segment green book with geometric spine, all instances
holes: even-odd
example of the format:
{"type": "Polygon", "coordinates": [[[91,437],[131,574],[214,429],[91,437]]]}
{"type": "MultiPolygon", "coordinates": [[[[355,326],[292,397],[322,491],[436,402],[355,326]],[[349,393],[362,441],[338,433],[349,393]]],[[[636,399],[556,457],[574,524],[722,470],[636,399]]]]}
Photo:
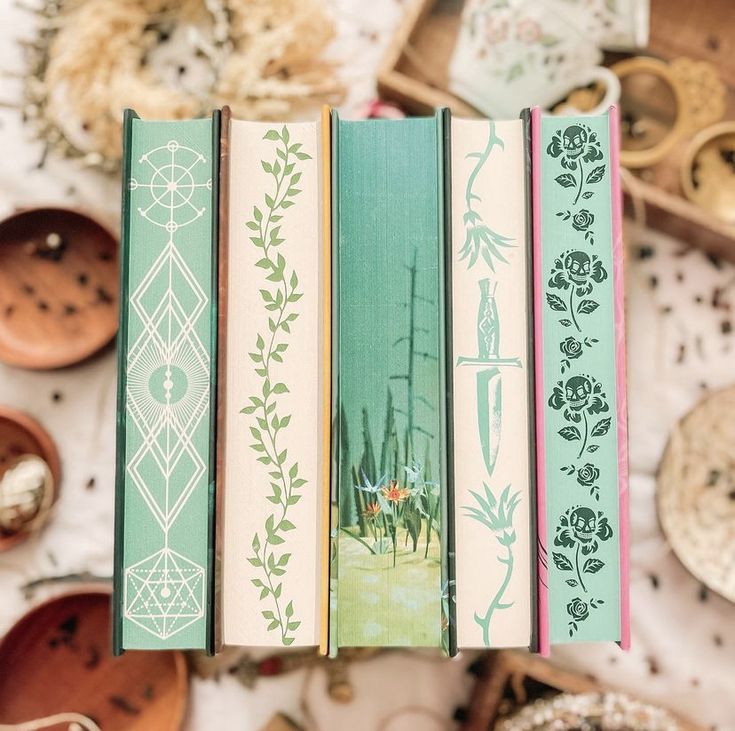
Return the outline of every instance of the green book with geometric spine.
{"type": "Polygon", "coordinates": [[[331,651],[347,646],[416,646],[454,648],[451,636],[447,482],[444,284],[445,201],[445,114],[440,111],[433,117],[402,120],[343,121],[333,116],[333,310],[334,324],[333,353],[335,416],[333,446],[338,522],[333,528],[331,651]]]}
{"type": "Polygon", "coordinates": [[[121,307],[118,343],[118,407],[113,645],[116,654],[126,649],[212,649],[214,477],[214,377],[216,362],[216,275],[217,179],[219,155],[219,111],[210,119],[170,122],[146,122],[129,110],[125,114],[121,267],[121,307]]]}

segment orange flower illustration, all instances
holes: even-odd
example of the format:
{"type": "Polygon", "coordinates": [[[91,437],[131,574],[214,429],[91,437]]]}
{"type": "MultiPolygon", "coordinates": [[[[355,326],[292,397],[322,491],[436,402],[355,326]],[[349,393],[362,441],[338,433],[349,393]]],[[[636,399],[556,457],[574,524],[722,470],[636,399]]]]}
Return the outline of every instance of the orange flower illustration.
{"type": "Polygon", "coordinates": [[[391,502],[398,503],[407,499],[410,495],[410,491],[406,488],[400,488],[396,480],[390,481],[388,486],[381,489],[381,493],[385,499],[391,502]]]}
{"type": "Polygon", "coordinates": [[[381,506],[377,503],[372,503],[367,505],[365,510],[361,513],[363,517],[369,520],[373,520],[377,519],[381,511],[381,506]]]}

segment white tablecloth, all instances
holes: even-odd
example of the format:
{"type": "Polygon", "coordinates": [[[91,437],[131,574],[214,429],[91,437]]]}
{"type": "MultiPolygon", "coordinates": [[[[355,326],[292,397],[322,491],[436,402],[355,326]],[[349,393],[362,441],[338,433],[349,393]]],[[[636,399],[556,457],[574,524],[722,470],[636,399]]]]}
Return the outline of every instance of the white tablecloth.
{"type": "MultiPolygon", "coordinates": [[[[654,501],[655,471],[672,425],[709,389],[733,383],[735,330],[728,325],[735,312],[711,307],[713,288],[724,286],[723,302],[734,301],[735,267],[710,261],[698,251],[650,232],[629,232],[628,302],[631,484],[633,649],[627,655],[614,646],[578,646],[555,649],[552,658],[651,700],[660,701],[706,726],[735,730],[735,606],[703,590],[671,554],[657,524],[654,501]]],[[[40,576],[85,570],[108,576],[112,568],[115,363],[111,348],[88,362],[62,371],[33,373],[0,366],[0,403],[23,408],[41,420],[60,446],[64,472],[62,494],[51,523],[38,538],[0,556],[0,631],[5,631],[28,607],[18,585],[40,576]]],[[[373,730],[393,709],[422,705],[449,717],[454,707],[465,702],[473,681],[465,672],[466,659],[439,662],[402,654],[386,656],[353,668],[355,700],[343,707],[329,700],[321,670],[311,680],[308,695],[321,729],[373,730]]],[[[16,207],[52,203],[79,206],[115,227],[117,221],[119,182],[52,158],[38,170],[41,146],[29,139],[15,110],[1,110],[0,123],[0,216],[16,207]]],[[[277,708],[299,717],[299,696],[305,675],[299,673],[276,680],[262,681],[250,692],[230,677],[218,682],[193,681],[187,725],[192,731],[259,729],[277,708]]],[[[331,53],[343,63],[342,77],[350,87],[348,107],[374,96],[374,71],[402,8],[392,0],[337,0],[335,9],[339,34],[331,53]]],[[[19,70],[21,57],[14,40],[31,35],[32,18],[7,0],[0,1],[0,70],[19,70]]],[[[442,728],[426,716],[406,715],[392,723],[389,730],[442,728]]],[[[17,100],[18,80],[0,78],[0,102],[17,100]]]]}

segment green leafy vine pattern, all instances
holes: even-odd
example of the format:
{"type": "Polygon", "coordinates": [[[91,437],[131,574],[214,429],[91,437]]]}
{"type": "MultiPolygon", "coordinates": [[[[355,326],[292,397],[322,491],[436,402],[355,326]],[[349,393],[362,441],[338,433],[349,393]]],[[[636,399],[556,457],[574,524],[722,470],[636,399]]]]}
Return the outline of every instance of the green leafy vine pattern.
{"type": "MultiPolygon", "coordinates": [[[[584,356],[600,341],[585,331],[586,318],[600,307],[595,291],[609,276],[599,257],[584,248],[572,248],[554,259],[547,281],[546,306],[559,318],[557,322],[569,332],[559,343],[559,369],[562,377],[554,384],[547,405],[561,414],[566,423],[558,432],[560,437],[575,448],[576,459],[559,468],[575,489],[588,491],[590,498],[596,502],[600,499],[601,470],[591,459],[611,430],[612,418],[604,386],[595,377],[580,372],[577,368],[584,356]]],[[[604,604],[604,600],[590,596],[589,579],[605,568],[605,563],[595,556],[601,544],[612,537],[613,531],[602,511],[583,505],[572,505],[561,516],[555,529],[553,563],[556,569],[566,575],[565,584],[579,592],[566,604],[569,637],[573,637],[585,621],[604,604]]],[[[595,243],[596,216],[584,203],[595,196],[597,185],[604,179],[606,167],[597,133],[581,122],[557,129],[546,149],[547,155],[559,162],[562,169],[554,181],[571,192],[570,208],[556,212],[556,217],[568,223],[581,244],[592,247],[595,243]]]]}
{"type": "Polygon", "coordinates": [[[295,199],[301,191],[297,186],[302,174],[297,168],[298,163],[312,158],[302,150],[302,143],[292,143],[288,129],[285,125],[280,129],[269,129],[263,138],[275,144],[274,157],[269,161],[261,160],[262,169],[271,179],[271,192],[264,195],[264,205],[254,207],[246,226],[251,233],[250,242],[261,251],[255,266],[263,272],[264,287],[259,290],[263,306],[268,318],[267,332],[257,334],[254,350],[248,354],[256,375],[260,380],[260,388],[240,412],[251,417],[250,432],[253,440],[249,447],[261,456],[257,458],[267,473],[270,494],[266,498],[274,507],[262,530],[255,533],[251,542],[252,553],[248,558],[249,563],[260,571],[258,577],[251,579],[261,601],[270,604],[261,613],[269,631],[278,631],[282,645],[292,645],[301,622],[297,618],[293,600],[288,598],[283,579],[291,556],[284,548],[287,533],[296,527],[289,517],[289,510],[301,500],[300,491],[306,483],[299,470],[299,464],[289,454],[284,437],[292,416],[282,413],[278,397],[289,392],[288,386],[277,378],[278,365],[284,362],[294,321],[299,317],[295,306],[304,294],[299,291],[299,280],[295,270],[290,270],[281,248],[285,241],[281,233],[281,222],[287,209],[295,204],[295,199]]]}

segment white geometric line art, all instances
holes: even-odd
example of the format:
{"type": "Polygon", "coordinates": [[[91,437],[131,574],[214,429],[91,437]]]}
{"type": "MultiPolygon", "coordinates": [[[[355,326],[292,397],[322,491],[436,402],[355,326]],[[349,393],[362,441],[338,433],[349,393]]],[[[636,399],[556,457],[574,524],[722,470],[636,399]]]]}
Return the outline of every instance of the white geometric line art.
{"type": "Polygon", "coordinates": [[[198,151],[172,140],[165,145],[156,148],[141,156],[139,162],[146,162],[154,172],[149,182],[143,183],[134,178],[130,180],[130,190],[137,190],[143,188],[149,191],[152,200],[146,208],[138,207],[138,212],[148,221],[167,230],[170,236],[179,228],[188,224],[205,214],[206,208],[194,206],[191,200],[197,188],[213,189],[211,178],[201,183],[196,183],[192,171],[197,165],[207,163],[206,157],[198,151]],[[185,216],[176,216],[175,211],[185,208],[185,216]]]}
{"type": "Polygon", "coordinates": [[[163,641],[205,616],[206,569],[169,547],[169,534],[182,510],[206,473],[207,466],[191,440],[208,414],[210,403],[210,356],[199,334],[210,299],[178,250],[173,236],[182,227],[201,217],[207,210],[198,191],[212,190],[211,179],[197,184],[192,171],[207,164],[207,158],[199,152],[173,140],[142,155],[138,162],[150,167],[150,180],[130,179],[130,190],[136,191],[137,212],[145,220],[168,231],[168,241],[130,296],[130,312],[141,332],[128,349],[126,408],[137,431],[134,451],[127,464],[127,474],[163,533],[163,547],[125,570],[123,607],[125,617],[163,641]]]}
{"type": "Polygon", "coordinates": [[[161,639],[167,639],[204,616],[205,596],[205,573],[203,568],[180,554],[168,548],[164,548],[128,568],[125,573],[124,596],[125,616],[139,626],[161,639]]]}

